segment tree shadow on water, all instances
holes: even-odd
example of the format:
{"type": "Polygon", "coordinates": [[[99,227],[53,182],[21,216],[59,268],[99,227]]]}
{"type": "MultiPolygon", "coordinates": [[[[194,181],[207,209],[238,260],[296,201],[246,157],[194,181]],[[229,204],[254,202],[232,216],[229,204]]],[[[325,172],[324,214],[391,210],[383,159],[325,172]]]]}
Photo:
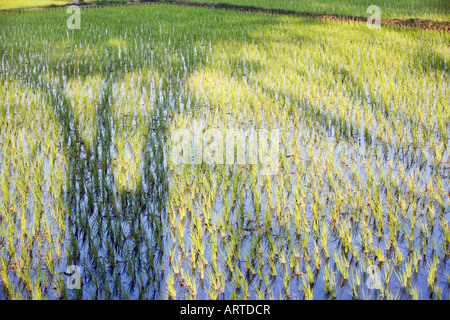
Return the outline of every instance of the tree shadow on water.
{"type": "MultiPolygon", "coordinates": [[[[216,44],[226,43],[231,39],[242,43],[254,41],[254,29],[265,28],[275,31],[284,17],[213,11],[204,9],[153,6],[141,8],[112,8],[83,10],[83,29],[68,32],[64,25],[57,28],[41,47],[22,48],[20,42],[15,45],[29,61],[35,63],[36,71],[27,73],[24,65],[12,60],[8,62],[11,70],[24,75],[28,83],[45,94],[47,103],[52,107],[60,124],[64,139],[63,144],[68,165],[66,175],[67,182],[65,198],[69,215],[67,229],[67,265],[77,265],[83,268],[83,286],[81,290],[61,292],[61,298],[113,299],[162,298],[164,259],[167,255],[166,203],[169,189],[169,178],[166,167],[167,156],[166,143],[169,118],[171,114],[181,111],[182,100],[192,96],[186,88],[190,76],[207,65],[216,44]],[[112,109],[117,96],[116,87],[129,73],[141,74],[150,68],[159,75],[159,83],[146,84],[155,86],[152,110],[138,128],[143,131],[141,156],[143,163],[135,188],[129,189],[118,185],[114,172],[116,123],[126,120],[115,119],[112,109]],[[69,80],[84,80],[96,74],[103,79],[102,91],[92,103],[96,104],[96,113],[91,130],[93,143],[89,144],[84,139],[74,103],[63,88],[69,80]],[[64,42],[68,42],[68,53],[44,57],[45,64],[35,60],[50,45],[55,47],[64,42]],[[55,82],[42,80],[45,74],[55,75],[55,82]],[[115,45],[111,40],[121,40],[115,45]]],[[[60,21],[60,16],[48,17],[46,28],[51,29],[53,19],[60,21]]],[[[33,24],[35,15],[30,15],[29,23],[33,24]]],[[[307,20],[309,24],[321,23],[307,20]]],[[[36,31],[30,27],[30,34],[36,31]]]]}

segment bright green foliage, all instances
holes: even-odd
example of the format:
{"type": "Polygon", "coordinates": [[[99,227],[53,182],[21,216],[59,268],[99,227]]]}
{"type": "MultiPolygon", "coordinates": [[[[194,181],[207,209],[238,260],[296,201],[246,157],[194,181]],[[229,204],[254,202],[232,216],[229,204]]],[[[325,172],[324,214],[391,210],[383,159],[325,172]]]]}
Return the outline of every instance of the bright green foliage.
{"type": "Polygon", "coordinates": [[[0,273],[0,298],[83,298],[266,299],[283,297],[296,299],[349,298],[407,298],[449,297],[444,259],[449,253],[449,132],[450,114],[448,68],[450,37],[447,33],[407,28],[368,29],[366,25],[299,18],[160,5],[82,9],[81,30],[67,30],[65,10],[21,13],[0,13],[0,273]],[[196,123],[207,129],[277,130],[281,133],[275,174],[262,175],[262,164],[176,164],[169,158],[176,129],[192,129],[196,123]],[[365,284],[367,267],[385,264],[381,270],[387,278],[382,291],[368,290],[365,284]],[[71,264],[83,267],[83,289],[66,289],[64,271],[71,264]]]}

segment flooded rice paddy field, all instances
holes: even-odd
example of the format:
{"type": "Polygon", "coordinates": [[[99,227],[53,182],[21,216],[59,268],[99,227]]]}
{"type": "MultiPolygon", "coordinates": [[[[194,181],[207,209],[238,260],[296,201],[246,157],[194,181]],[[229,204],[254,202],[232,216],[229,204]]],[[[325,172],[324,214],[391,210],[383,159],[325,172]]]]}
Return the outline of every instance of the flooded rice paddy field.
{"type": "Polygon", "coordinates": [[[303,12],[315,13],[338,14],[342,15],[366,17],[373,12],[368,8],[372,5],[376,5],[380,9],[381,17],[386,18],[424,19],[436,21],[448,21],[450,12],[450,3],[445,0],[398,0],[394,2],[386,0],[380,0],[375,2],[368,0],[266,0],[229,0],[225,1],[221,0],[185,0],[190,2],[230,4],[232,5],[253,6],[271,9],[278,9],[291,10],[303,12]]]}
{"type": "MultiPolygon", "coordinates": [[[[159,5],[81,9],[81,30],[68,30],[66,10],[0,14],[0,299],[448,299],[450,295],[449,152],[450,123],[449,78],[450,36],[445,32],[405,28],[368,29],[366,25],[298,18],[159,5]],[[265,161],[208,162],[196,152],[207,150],[210,140],[195,146],[182,164],[173,160],[174,146],[180,143],[176,134],[180,128],[201,136],[211,128],[225,134],[229,130],[278,133],[268,136],[265,161]],[[70,265],[81,267],[81,289],[69,288],[70,265]]],[[[242,149],[249,156],[251,145],[248,137],[234,146],[236,157],[242,149]]]]}

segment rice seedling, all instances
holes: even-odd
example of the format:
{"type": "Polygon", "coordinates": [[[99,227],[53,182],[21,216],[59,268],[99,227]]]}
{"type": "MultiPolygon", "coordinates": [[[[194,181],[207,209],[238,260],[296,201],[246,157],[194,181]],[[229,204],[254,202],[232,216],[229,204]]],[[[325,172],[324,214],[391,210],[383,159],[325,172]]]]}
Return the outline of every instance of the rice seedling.
{"type": "Polygon", "coordinates": [[[433,288],[436,280],[437,274],[437,270],[439,261],[437,256],[435,255],[433,258],[432,262],[429,264],[428,269],[428,275],[427,279],[428,283],[428,287],[431,289],[433,288]]]}
{"type": "Polygon", "coordinates": [[[305,277],[302,277],[303,284],[303,288],[304,298],[306,300],[312,300],[313,298],[313,292],[310,283],[309,284],[305,277]]]}

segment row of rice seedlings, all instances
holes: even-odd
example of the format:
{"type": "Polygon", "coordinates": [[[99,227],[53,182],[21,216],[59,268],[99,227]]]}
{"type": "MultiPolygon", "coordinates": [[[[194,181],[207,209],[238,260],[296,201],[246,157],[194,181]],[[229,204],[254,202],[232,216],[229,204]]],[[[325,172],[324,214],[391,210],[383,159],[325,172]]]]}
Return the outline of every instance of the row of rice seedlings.
{"type": "Polygon", "coordinates": [[[42,93],[34,91],[24,82],[13,79],[3,79],[1,94],[1,143],[0,156],[1,160],[0,179],[2,188],[1,195],[0,227],[2,297],[12,299],[41,299],[49,295],[60,294],[65,290],[59,281],[61,269],[64,239],[65,235],[66,213],[62,190],[64,186],[64,157],[61,151],[61,132],[57,125],[54,113],[48,106],[40,104],[42,93]]]}

